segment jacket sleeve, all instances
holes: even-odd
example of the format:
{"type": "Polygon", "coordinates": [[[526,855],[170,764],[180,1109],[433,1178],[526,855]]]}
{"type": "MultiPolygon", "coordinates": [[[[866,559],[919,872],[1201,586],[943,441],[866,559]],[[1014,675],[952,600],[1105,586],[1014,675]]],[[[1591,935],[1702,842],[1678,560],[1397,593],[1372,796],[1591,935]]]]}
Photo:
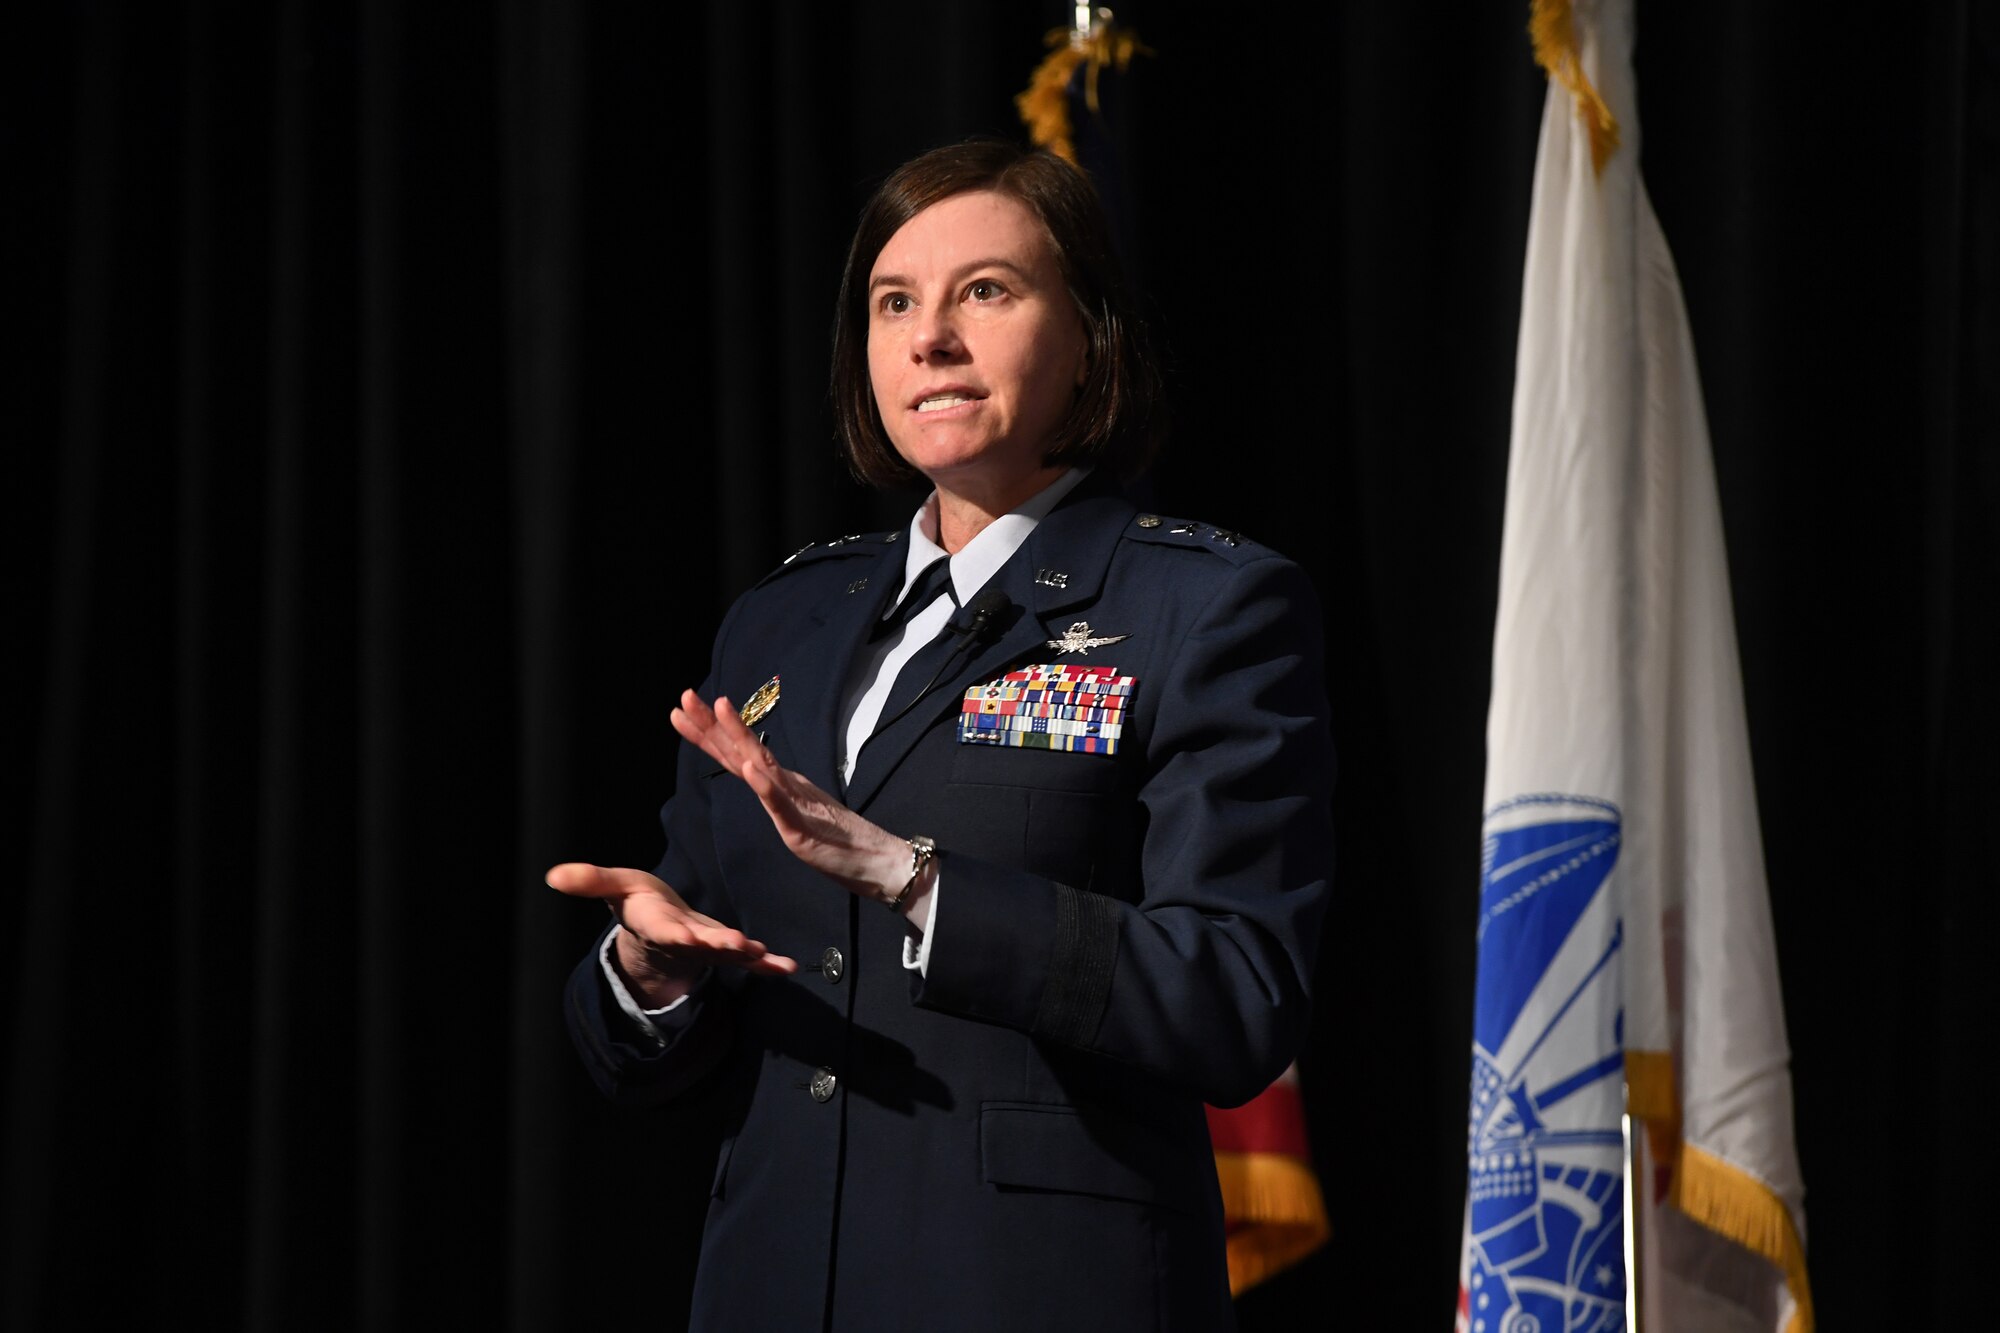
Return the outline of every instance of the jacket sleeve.
{"type": "MultiPolygon", "coordinates": [[[[617,1002],[600,964],[601,937],[570,975],[564,1000],[565,1018],[572,1039],[594,1084],[615,1102],[653,1105],[676,1097],[698,1083],[725,1058],[735,1034],[735,1011],[746,974],[734,968],[717,968],[653,1034],[642,1030],[617,1002]]],[[[698,748],[679,744],[675,793],[660,812],[667,849],[653,873],[699,910],[725,921],[735,916],[720,892],[707,803],[707,785],[697,777],[698,748]]],[[[715,659],[742,602],[740,598],[718,633],[715,659]]],[[[715,665],[712,660],[710,677],[698,690],[706,699],[714,696],[715,665]]]]}
{"type": "Polygon", "coordinates": [[[1220,1106],[1238,1105],[1262,1091],[1289,1063],[1306,1030],[1313,961],[1330,882],[1332,757],[1324,689],[1317,600],[1299,567],[1275,556],[1239,565],[1196,618],[1172,657],[1147,745],[1140,897],[1134,903],[1089,892],[1023,871],[943,852],[950,894],[926,975],[912,974],[913,998],[925,1007],[1015,1027],[1042,1038],[1143,1068],[1220,1106]]]}

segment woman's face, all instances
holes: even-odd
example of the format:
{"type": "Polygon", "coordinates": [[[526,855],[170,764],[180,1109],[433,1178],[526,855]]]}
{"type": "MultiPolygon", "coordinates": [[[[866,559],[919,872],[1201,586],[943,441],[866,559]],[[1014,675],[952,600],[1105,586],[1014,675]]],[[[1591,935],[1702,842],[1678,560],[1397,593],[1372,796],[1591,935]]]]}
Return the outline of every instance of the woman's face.
{"type": "Polygon", "coordinates": [[[982,191],[954,195],[924,209],[899,229],[880,252],[870,273],[868,353],[873,394],[889,438],[901,456],[933,481],[949,487],[955,479],[999,480],[1032,473],[1088,371],[1088,344],[1082,320],[1061,278],[1047,231],[1024,205],[1000,193],[982,191]]]}

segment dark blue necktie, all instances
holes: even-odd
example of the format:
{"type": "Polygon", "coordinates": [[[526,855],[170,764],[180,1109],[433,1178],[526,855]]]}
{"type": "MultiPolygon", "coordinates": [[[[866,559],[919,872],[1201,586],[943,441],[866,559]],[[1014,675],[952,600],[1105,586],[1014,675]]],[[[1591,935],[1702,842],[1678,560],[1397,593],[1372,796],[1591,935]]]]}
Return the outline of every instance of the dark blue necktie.
{"type": "MultiPolygon", "coordinates": [[[[879,734],[903,715],[921,695],[954,651],[961,647],[965,636],[962,630],[955,633],[949,621],[933,639],[904,663],[888,696],[873,734],[879,734]]],[[[956,597],[950,581],[949,557],[939,557],[920,573],[909,594],[879,630],[886,634],[903,625],[942,595],[951,596],[956,606],[956,597]]]]}
{"type": "Polygon", "coordinates": [[[956,606],[956,597],[950,577],[950,556],[939,556],[919,572],[908,593],[895,608],[880,620],[871,632],[871,638],[878,641],[905,625],[933,602],[940,593],[951,596],[956,606]]]}

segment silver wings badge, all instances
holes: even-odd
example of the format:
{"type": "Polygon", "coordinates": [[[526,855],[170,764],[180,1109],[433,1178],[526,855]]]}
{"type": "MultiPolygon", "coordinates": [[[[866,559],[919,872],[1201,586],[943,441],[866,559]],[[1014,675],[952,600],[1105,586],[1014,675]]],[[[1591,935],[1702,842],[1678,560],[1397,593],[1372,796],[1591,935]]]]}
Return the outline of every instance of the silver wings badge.
{"type": "Polygon", "coordinates": [[[1048,647],[1060,653],[1072,653],[1087,654],[1089,649],[1118,643],[1130,637],[1124,634],[1118,635],[1093,637],[1089,622],[1074,622],[1060,638],[1045,641],[1048,647]]]}

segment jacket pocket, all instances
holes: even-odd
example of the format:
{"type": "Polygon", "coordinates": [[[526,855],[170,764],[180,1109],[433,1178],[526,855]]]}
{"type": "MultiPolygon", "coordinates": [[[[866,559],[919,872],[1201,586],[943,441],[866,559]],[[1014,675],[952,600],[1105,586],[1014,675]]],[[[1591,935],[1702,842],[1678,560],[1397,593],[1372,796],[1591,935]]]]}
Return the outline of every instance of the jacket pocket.
{"type": "Polygon", "coordinates": [[[1119,757],[1081,752],[956,743],[949,780],[954,784],[1021,787],[1029,789],[1086,793],[1102,793],[1126,790],[1133,780],[1130,761],[1119,757]]]}
{"type": "Polygon", "coordinates": [[[982,1181],[996,1187],[1082,1194],[1167,1206],[1182,1211],[1195,1211],[1203,1171],[1213,1172],[1205,1153],[1175,1144],[1153,1127],[1122,1117],[1106,1117],[1059,1105],[987,1102],[981,1106],[980,1143],[982,1181]]]}

